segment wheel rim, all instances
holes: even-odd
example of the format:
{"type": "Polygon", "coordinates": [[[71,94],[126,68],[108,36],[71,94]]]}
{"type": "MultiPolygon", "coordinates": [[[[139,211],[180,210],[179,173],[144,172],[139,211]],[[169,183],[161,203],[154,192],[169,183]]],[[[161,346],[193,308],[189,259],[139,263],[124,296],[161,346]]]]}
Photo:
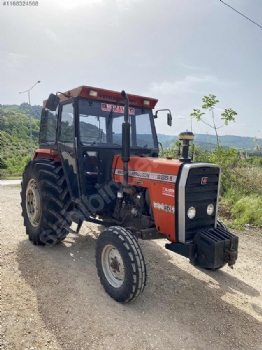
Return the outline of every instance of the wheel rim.
{"type": "Polygon", "coordinates": [[[26,205],[27,215],[31,224],[33,227],[37,227],[39,225],[41,213],[40,196],[40,195],[37,183],[35,179],[31,179],[28,183],[26,190],[26,205]]]}
{"type": "Polygon", "coordinates": [[[121,287],[124,281],[125,273],[125,271],[123,261],[121,256],[119,252],[114,246],[110,245],[106,245],[103,250],[102,252],[101,259],[103,271],[107,280],[113,287],[117,288],[121,287]]]}

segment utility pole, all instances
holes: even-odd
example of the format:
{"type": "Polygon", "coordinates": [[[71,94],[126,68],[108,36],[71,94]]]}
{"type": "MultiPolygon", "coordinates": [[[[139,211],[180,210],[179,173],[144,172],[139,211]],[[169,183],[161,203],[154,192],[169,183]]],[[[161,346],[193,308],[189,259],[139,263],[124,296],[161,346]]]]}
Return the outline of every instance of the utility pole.
{"type": "MultiPolygon", "coordinates": [[[[32,117],[30,113],[30,155],[32,160],[33,156],[33,152],[32,139],[32,117]]],[[[20,94],[28,92],[28,96],[29,106],[31,106],[30,99],[30,92],[35,86],[36,85],[41,82],[39,81],[38,81],[28,90],[24,90],[26,91],[19,92],[20,94]]]]}

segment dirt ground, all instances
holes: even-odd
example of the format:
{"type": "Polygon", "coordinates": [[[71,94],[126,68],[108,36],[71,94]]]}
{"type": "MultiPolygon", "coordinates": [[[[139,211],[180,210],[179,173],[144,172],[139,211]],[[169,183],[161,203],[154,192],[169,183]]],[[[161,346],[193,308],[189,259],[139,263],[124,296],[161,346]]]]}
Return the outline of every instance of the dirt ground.
{"type": "Polygon", "coordinates": [[[262,349],[262,235],[258,232],[239,233],[240,240],[239,257],[234,270],[226,267],[216,272],[197,269],[189,264],[188,260],[164,249],[165,240],[145,242],[141,243],[147,265],[148,281],[144,293],[131,304],[118,304],[105,293],[97,277],[94,257],[96,237],[103,228],[92,224],[84,224],[79,235],[69,235],[63,243],[51,248],[34,246],[28,241],[22,222],[18,187],[1,186],[1,319],[1,349],[9,350],[44,349],[177,349],[262,349]]]}

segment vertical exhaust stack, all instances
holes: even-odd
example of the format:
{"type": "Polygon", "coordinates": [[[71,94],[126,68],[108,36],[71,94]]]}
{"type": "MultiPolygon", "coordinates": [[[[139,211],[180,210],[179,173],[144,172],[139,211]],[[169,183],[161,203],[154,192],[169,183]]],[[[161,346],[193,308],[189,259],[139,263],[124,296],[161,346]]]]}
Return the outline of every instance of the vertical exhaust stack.
{"type": "Polygon", "coordinates": [[[189,146],[190,141],[194,140],[194,134],[191,132],[186,131],[179,134],[179,140],[183,141],[182,142],[182,155],[179,160],[182,162],[186,163],[190,163],[191,162],[191,158],[188,156],[189,146]]]}
{"type": "Polygon", "coordinates": [[[120,93],[125,101],[124,119],[124,123],[122,125],[122,151],[123,171],[123,186],[126,187],[128,186],[128,163],[130,160],[130,123],[128,122],[129,112],[129,101],[127,96],[124,90],[120,93]]]}

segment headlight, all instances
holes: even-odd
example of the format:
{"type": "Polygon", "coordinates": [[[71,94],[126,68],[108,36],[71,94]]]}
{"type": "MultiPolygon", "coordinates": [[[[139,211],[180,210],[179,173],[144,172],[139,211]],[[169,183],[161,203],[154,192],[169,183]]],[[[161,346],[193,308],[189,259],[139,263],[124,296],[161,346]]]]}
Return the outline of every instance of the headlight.
{"type": "Polygon", "coordinates": [[[195,207],[190,207],[187,212],[188,217],[189,219],[193,219],[194,218],[196,214],[196,210],[195,207]]]}
{"type": "Polygon", "coordinates": [[[213,204],[209,204],[207,207],[207,213],[208,215],[212,215],[214,211],[214,205],[213,204]]]}

